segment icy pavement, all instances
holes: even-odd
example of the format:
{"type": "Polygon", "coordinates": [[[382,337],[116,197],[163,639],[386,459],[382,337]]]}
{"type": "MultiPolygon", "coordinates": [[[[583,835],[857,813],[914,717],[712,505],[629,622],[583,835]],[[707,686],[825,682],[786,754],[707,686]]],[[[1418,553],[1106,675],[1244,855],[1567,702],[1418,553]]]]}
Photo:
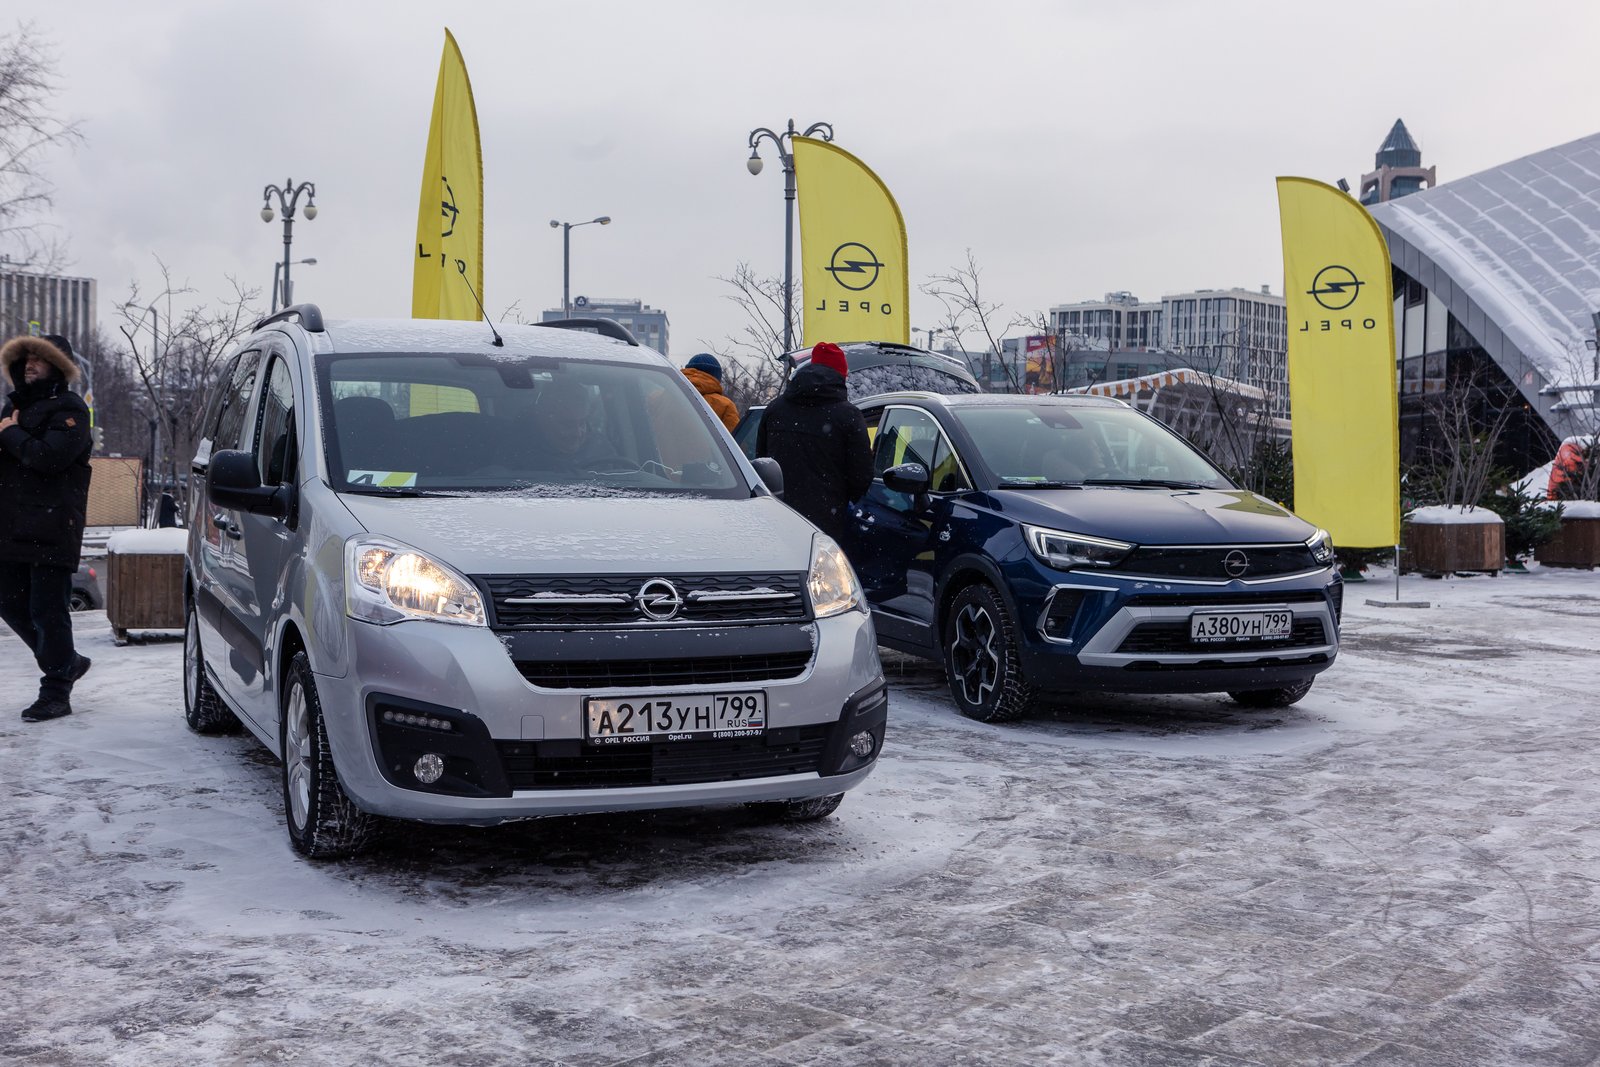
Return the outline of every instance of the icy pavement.
{"type": "MultiPolygon", "coordinates": [[[[1536,571],[1528,576],[1404,582],[1403,600],[1431,599],[1431,610],[1365,607],[1394,593],[1378,580],[1349,589],[1345,653],[1296,708],[1244,713],[1222,698],[1094,697],[1005,729],[957,717],[933,668],[892,657],[891,743],[877,773],[826,823],[802,828],[760,826],[738,810],[573,819],[478,830],[420,827],[358,863],[312,864],[293,857],[284,838],[276,763],[249,737],[198,738],[182,725],[177,640],[114,648],[102,614],[80,616],[80,641],[95,662],[66,721],[23,725],[9,706],[0,719],[0,884],[6,945],[0,968],[0,1062],[7,1064],[1143,1064],[1596,1064],[1600,1059],[1600,573],[1536,571]]],[[[18,709],[33,696],[20,642],[0,634],[0,689],[18,709]]]]}

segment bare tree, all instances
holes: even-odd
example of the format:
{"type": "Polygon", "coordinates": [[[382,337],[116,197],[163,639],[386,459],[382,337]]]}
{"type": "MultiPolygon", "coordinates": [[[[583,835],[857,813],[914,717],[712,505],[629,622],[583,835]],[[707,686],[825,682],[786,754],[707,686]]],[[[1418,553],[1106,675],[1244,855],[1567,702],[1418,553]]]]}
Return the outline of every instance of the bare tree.
{"type": "Polygon", "coordinates": [[[57,268],[65,255],[58,241],[51,238],[42,216],[52,202],[53,186],[38,167],[47,150],[70,145],[82,140],[78,124],[60,119],[51,108],[56,92],[56,58],[30,24],[24,23],[13,33],[0,35],[0,251],[11,261],[46,270],[57,268]]]}
{"type": "Polygon", "coordinates": [[[128,343],[128,364],[142,401],[143,414],[151,426],[150,460],[157,485],[175,488],[181,485],[199,439],[201,416],[207,390],[220,371],[222,358],[252,327],[261,312],[256,304],[261,291],[242,287],[235,277],[227,277],[233,291],[213,305],[191,302],[196,290],[187,285],[175,285],[169,266],[158,259],[164,286],[152,301],[143,299],[137,282],[129,285],[128,300],[118,308],[123,323],[120,327],[128,343]]]}
{"type": "Polygon", "coordinates": [[[958,266],[945,273],[933,275],[918,288],[941,303],[943,313],[937,330],[954,341],[970,365],[970,355],[965,338],[976,334],[1000,362],[1012,392],[1022,392],[1022,385],[1016,370],[1003,357],[1002,341],[1011,330],[1028,324],[1022,317],[1003,319],[1003,305],[985,299],[982,292],[981,272],[972,251],[967,249],[965,266],[958,266]]]}
{"type": "Polygon", "coordinates": [[[748,263],[740,262],[731,276],[719,276],[715,279],[727,285],[733,290],[725,296],[740,307],[747,319],[739,333],[729,336],[723,348],[726,353],[753,357],[758,361],[781,365],[786,354],[782,345],[787,317],[797,349],[801,344],[801,324],[793,313],[793,306],[785,308],[782,278],[758,276],[748,263]]]}
{"type": "Polygon", "coordinates": [[[1500,390],[1488,388],[1476,370],[1428,398],[1426,405],[1435,432],[1423,450],[1422,459],[1410,481],[1420,503],[1469,508],[1479,504],[1492,484],[1499,441],[1516,408],[1500,390]]]}
{"type": "Polygon", "coordinates": [[[783,368],[776,362],[742,359],[730,353],[716,352],[723,365],[722,387],[724,393],[743,414],[752,406],[768,404],[784,387],[783,368]]]}

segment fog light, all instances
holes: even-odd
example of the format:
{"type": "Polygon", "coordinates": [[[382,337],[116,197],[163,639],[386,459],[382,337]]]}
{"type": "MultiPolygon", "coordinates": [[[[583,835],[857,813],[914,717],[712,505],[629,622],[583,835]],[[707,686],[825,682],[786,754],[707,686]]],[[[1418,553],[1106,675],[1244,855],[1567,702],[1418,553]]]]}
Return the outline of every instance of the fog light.
{"type": "Polygon", "coordinates": [[[436,782],[442,777],[444,770],[444,762],[441,756],[429,752],[420,757],[414,766],[414,774],[417,780],[423,784],[431,785],[436,782]]]}
{"type": "Polygon", "coordinates": [[[872,733],[863,731],[854,735],[850,741],[850,749],[853,755],[860,758],[866,758],[872,754],[874,746],[872,733]]]}

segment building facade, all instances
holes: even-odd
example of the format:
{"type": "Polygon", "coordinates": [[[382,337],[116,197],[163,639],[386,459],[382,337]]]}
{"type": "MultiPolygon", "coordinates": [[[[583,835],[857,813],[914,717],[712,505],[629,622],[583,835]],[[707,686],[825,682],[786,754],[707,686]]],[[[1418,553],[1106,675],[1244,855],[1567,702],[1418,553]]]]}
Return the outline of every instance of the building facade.
{"type": "Polygon", "coordinates": [[[1061,305],[1051,308],[1048,313],[1051,330],[1066,347],[1074,349],[1137,350],[1158,347],[1162,304],[1142,302],[1129,291],[1106,293],[1104,300],[1061,305]]]}
{"type": "Polygon", "coordinates": [[[1163,296],[1161,307],[1161,346],[1181,356],[1181,364],[1258,388],[1267,396],[1272,415],[1280,417],[1288,414],[1287,341],[1286,300],[1272,293],[1267,285],[1254,292],[1246,289],[1204,290],[1163,296]]]}
{"type": "Polygon", "coordinates": [[[97,283],[94,279],[23,272],[0,268],[0,329],[5,337],[27,334],[58,334],[67,338],[77,352],[88,350],[95,329],[97,305],[97,283]]]}
{"type": "MultiPolygon", "coordinates": [[[[669,327],[668,315],[664,310],[651,308],[640,300],[590,298],[585,296],[574,297],[571,318],[597,317],[611,319],[626,327],[641,344],[668,355],[669,327]]],[[[542,322],[556,321],[566,317],[560,308],[543,311],[542,322]]]]}
{"type": "Polygon", "coordinates": [[[1370,206],[1402,197],[1436,185],[1436,168],[1422,166],[1420,149],[1401,120],[1397,119],[1375,156],[1375,170],[1362,176],[1359,199],[1362,204],[1370,206]]]}

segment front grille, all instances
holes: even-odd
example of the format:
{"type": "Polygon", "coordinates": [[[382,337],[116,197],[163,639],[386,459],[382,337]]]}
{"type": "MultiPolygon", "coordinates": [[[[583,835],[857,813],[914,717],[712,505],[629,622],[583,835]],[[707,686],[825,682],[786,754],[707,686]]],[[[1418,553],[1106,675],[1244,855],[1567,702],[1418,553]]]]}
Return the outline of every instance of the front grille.
{"type": "Polygon", "coordinates": [[[1225,606],[1260,607],[1296,603],[1324,603],[1324,593],[1314,590],[1309,591],[1264,594],[1259,592],[1180,595],[1141,594],[1130,597],[1123,603],[1127,606],[1147,606],[1191,608],[1225,606]]]}
{"type": "Polygon", "coordinates": [[[1317,647],[1328,644],[1322,620],[1308,617],[1294,622],[1288,639],[1271,641],[1249,640],[1197,643],[1191,641],[1189,620],[1145,622],[1134,628],[1116,649],[1119,654],[1179,654],[1190,655],[1214,652],[1259,651],[1264,655],[1275,655],[1286,649],[1317,647]]]}
{"type": "Polygon", "coordinates": [[[663,625],[645,615],[636,598],[646,583],[660,577],[673,584],[684,603],[669,625],[744,622],[760,620],[803,620],[808,618],[804,574],[718,574],[603,576],[499,575],[476,576],[474,580],[492,601],[496,627],[602,627],[635,624],[663,625]]]}
{"type": "Polygon", "coordinates": [[[590,748],[573,741],[503,741],[496,743],[512,790],[538,790],[611,788],[690,784],[750,779],[819,772],[831,725],[822,724],[771,731],[764,737],[717,740],[668,742],[590,748]]]}
{"type": "Polygon", "coordinates": [[[1151,546],[1137,548],[1114,569],[1117,573],[1198,580],[1223,581],[1237,578],[1247,580],[1298,573],[1317,569],[1319,565],[1315,562],[1308,547],[1302,544],[1285,545],[1227,545],[1196,547],[1173,547],[1151,546]],[[1242,554],[1247,565],[1238,574],[1231,573],[1226,562],[1234,553],[1242,554]]]}
{"type": "Polygon", "coordinates": [[[594,689],[631,686],[673,686],[760,682],[793,678],[803,673],[813,654],[809,651],[677,659],[615,660],[557,660],[517,661],[516,666],[526,680],[541,687],[564,689],[594,689]]]}

